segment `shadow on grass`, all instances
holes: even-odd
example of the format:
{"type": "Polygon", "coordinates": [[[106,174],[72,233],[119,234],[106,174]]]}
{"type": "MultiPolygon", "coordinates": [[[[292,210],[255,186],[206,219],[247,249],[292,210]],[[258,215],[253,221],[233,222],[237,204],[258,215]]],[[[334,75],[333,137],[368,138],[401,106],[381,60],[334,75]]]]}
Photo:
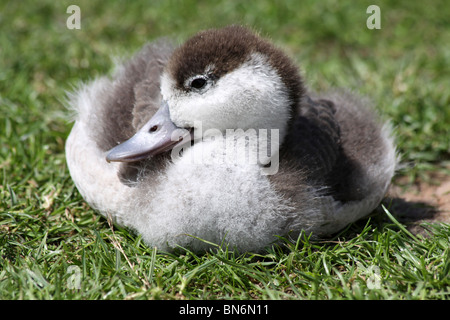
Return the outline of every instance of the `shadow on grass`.
{"type": "MultiPolygon", "coordinates": [[[[412,233],[418,235],[427,236],[426,227],[422,224],[427,223],[440,223],[440,212],[437,208],[426,202],[420,201],[408,201],[404,199],[396,197],[388,197],[383,200],[383,204],[387,207],[396,219],[402,224],[412,233]]],[[[383,219],[387,222],[391,221],[385,215],[383,219]]]]}

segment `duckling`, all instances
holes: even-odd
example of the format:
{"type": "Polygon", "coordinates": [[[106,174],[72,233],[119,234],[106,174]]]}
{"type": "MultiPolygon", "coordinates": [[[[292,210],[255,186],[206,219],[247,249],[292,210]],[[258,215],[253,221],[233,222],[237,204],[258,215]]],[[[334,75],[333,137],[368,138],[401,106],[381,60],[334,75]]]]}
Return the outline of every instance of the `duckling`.
{"type": "Polygon", "coordinates": [[[318,237],[329,236],[373,211],[383,198],[395,171],[397,159],[391,128],[379,119],[368,101],[346,90],[317,94],[307,91],[297,67],[284,52],[248,28],[241,26],[229,26],[199,32],[177,48],[164,39],[149,44],[128,61],[119,64],[112,77],[102,77],[82,86],[70,96],[69,105],[75,112],[75,122],[66,143],[66,157],[71,176],[77,188],[87,203],[101,214],[141,235],[148,245],[167,252],[181,246],[196,251],[208,250],[212,243],[229,247],[241,252],[259,252],[278,241],[279,236],[296,239],[301,232],[318,237]]]}

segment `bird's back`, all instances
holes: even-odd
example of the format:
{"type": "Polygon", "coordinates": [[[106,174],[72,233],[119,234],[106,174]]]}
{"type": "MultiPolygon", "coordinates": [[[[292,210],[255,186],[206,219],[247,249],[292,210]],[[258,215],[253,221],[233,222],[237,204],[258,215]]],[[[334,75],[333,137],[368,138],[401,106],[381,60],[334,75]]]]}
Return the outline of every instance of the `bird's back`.
{"type": "Polygon", "coordinates": [[[105,151],[130,138],[143,124],[147,122],[158,109],[161,101],[160,86],[160,77],[165,66],[173,50],[172,44],[164,39],[160,40],[147,45],[128,61],[121,65],[114,76],[110,87],[99,102],[95,110],[91,110],[96,116],[97,125],[90,127],[97,129],[94,133],[94,138],[99,148],[105,151]]]}

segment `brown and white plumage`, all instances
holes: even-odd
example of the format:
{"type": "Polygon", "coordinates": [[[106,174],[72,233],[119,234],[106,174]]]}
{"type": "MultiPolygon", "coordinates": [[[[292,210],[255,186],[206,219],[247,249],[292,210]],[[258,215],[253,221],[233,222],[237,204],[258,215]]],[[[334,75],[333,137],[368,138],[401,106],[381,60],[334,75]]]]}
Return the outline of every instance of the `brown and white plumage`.
{"type": "MultiPolygon", "coordinates": [[[[87,202],[105,216],[109,215],[118,223],[137,231],[149,245],[168,250],[178,245],[196,250],[208,248],[208,243],[197,239],[227,244],[241,251],[258,251],[276,241],[277,236],[297,236],[302,230],[320,236],[333,233],[371,212],[383,198],[395,170],[396,155],[389,127],[381,123],[367,101],[347,92],[334,92],[318,95],[306,92],[297,69],[284,53],[244,27],[233,26],[201,32],[176,49],[163,40],[145,47],[129,61],[120,66],[112,78],[101,78],[84,86],[72,96],[71,105],[77,112],[76,121],[66,145],[67,160],[73,180],[87,202]],[[208,132],[229,133],[228,129],[243,129],[232,131],[230,142],[235,146],[246,130],[278,130],[281,145],[271,145],[270,155],[280,159],[276,174],[262,174],[263,168],[272,164],[232,161],[241,155],[239,150],[224,148],[224,142],[209,137],[208,132]],[[176,144],[163,139],[179,128],[185,129],[186,136],[202,129],[203,139],[184,149],[181,156],[170,151],[176,144]],[[147,142],[151,143],[165,141],[164,147],[148,147],[147,142]],[[202,161],[192,161],[200,155],[202,161]]],[[[248,141],[244,153],[249,154],[257,152],[248,141]]]]}

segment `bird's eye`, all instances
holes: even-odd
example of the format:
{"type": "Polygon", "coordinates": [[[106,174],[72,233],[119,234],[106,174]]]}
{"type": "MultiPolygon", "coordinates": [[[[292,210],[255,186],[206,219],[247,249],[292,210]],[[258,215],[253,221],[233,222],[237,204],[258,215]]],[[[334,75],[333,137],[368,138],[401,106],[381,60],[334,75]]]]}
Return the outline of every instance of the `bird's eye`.
{"type": "Polygon", "coordinates": [[[196,89],[200,89],[204,87],[206,85],[207,81],[208,80],[202,77],[198,77],[198,78],[193,79],[190,84],[191,87],[196,89]]]}

